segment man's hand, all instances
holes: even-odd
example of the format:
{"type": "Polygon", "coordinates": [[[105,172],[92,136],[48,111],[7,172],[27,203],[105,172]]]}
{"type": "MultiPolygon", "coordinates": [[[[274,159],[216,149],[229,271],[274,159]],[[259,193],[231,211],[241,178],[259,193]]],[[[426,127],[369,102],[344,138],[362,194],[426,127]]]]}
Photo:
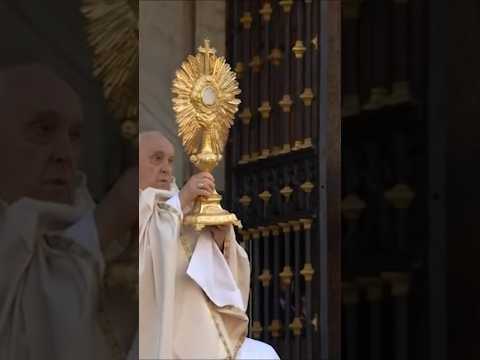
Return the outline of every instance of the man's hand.
{"type": "Polygon", "coordinates": [[[223,225],[219,226],[208,226],[207,229],[211,234],[213,239],[214,239],[218,246],[221,251],[225,250],[224,249],[224,245],[227,233],[228,229],[229,231],[229,226],[227,225],[223,225]]]}
{"type": "Polygon", "coordinates": [[[214,192],[215,188],[215,179],[210,173],[206,172],[202,172],[192,176],[185,185],[180,192],[179,196],[182,208],[184,209],[190,206],[195,200],[199,196],[207,196],[214,192]]]}

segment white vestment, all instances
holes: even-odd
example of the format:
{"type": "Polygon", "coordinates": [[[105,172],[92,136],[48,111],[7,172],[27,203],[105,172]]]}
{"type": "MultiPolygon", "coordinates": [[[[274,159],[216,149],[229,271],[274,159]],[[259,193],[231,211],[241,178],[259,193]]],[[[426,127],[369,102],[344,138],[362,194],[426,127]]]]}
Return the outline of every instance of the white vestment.
{"type": "Polygon", "coordinates": [[[246,338],[248,319],[246,312],[249,294],[250,266],[247,255],[241,246],[236,242],[232,227],[227,235],[225,251],[222,253],[207,230],[197,233],[190,228],[181,225],[183,216],[178,198],[176,185],[172,185],[171,192],[148,188],[139,192],[139,310],[140,316],[139,327],[139,359],[223,359],[230,356],[240,359],[279,359],[272,346],[246,338]]]}
{"type": "Polygon", "coordinates": [[[0,207],[0,261],[1,265],[0,286],[0,360],[33,360],[96,359],[99,347],[102,342],[97,323],[97,294],[104,266],[98,240],[93,212],[94,204],[86,190],[85,179],[81,177],[73,206],[38,201],[27,198],[23,198],[9,205],[2,203],[0,207]]]}

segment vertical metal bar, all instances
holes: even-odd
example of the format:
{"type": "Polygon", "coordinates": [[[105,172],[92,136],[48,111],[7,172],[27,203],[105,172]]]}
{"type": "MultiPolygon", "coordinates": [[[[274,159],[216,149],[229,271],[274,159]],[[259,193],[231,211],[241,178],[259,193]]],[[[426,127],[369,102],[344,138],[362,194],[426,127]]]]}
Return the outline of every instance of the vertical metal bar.
{"type": "Polygon", "coordinates": [[[322,360],[339,360],[341,356],[341,231],[340,223],[341,185],[341,116],[340,112],[341,80],[340,72],[341,58],[340,46],[341,42],[341,1],[318,1],[320,9],[320,37],[319,44],[321,44],[320,59],[321,57],[319,76],[315,81],[319,81],[319,123],[317,148],[318,152],[318,191],[317,196],[319,237],[317,241],[315,252],[319,263],[318,276],[315,281],[315,292],[319,294],[318,301],[320,324],[318,347],[314,351],[314,358],[322,360]]]}
{"type": "Polygon", "coordinates": [[[305,321],[304,325],[306,336],[305,356],[303,357],[307,360],[313,360],[312,345],[313,338],[312,333],[312,289],[311,284],[313,276],[315,272],[312,264],[311,255],[311,239],[312,219],[301,219],[300,221],[303,227],[305,244],[305,263],[303,268],[300,273],[304,277],[305,285],[305,321]]]}
{"type": "Polygon", "coordinates": [[[251,51],[252,57],[250,60],[249,65],[251,69],[251,86],[250,90],[251,94],[251,98],[252,120],[250,128],[250,155],[251,161],[257,161],[260,155],[259,142],[260,128],[259,130],[260,114],[258,110],[259,106],[259,98],[260,94],[259,90],[260,82],[260,73],[262,66],[262,60],[260,56],[260,38],[259,38],[261,27],[259,13],[258,2],[254,1],[251,8],[253,21],[252,24],[252,32],[251,51]]]}
{"type": "Polygon", "coordinates": [[[313,144],[316,144],[318,137],[318,132],[320,108],[319,94],[320,88],[320,53],[319,49],[320,35],[319,33],[320,29],[320,1],[313,1],[312,10],[312,41],[311,39],[312,50],[310,53],[312,64],[312,87],[315,98],[313,103],[312,114],[312,136],[313,144]]]}
{"type": "Polygon", "coordinates": [[[373,87],[370,90],[368,102],[362,107],[366,110],[376,110],[388,104],[388,89],[390,85],[388,81],[390,68],[389,68],[388,54],[390,29],[389,30],[390,14],[388,11],[389,2],[381,1],[374,1],[372,2],[366,2],[367,6],[370,10],[370,20],[371,24],[370,31],[370,35],[372,39],[371,56],[371,78],[373,87]]]}
{"type": "Polygon", "coordinates": [[[382,273],[382,277],[388,281],[391,287],[391,294],[393,298],[394,314],[394,326],[393,330],[394,342],[394,360],[406,360],[409,358],[408,343],[408,296],[410,287],[408,274],[400,273],[382,273]]]}
{"type": "Polygon", "coordinates": [[[282,80],[281,65],[283,56],[279,45],[282,26],[281,21],[282,19],[279,13],[280,9],[277,2],[273,8],[273,16],[272,27],[274,44],[269,56],[271,67],[270,90],[271,117],[270,121],[269,142],[270,153],[274,156],[279,155],[282,144],[281,130],[282,124],[279,118],[281,114],[277,105],[280,99],[282,80]]]}
{"type": "Polygon", "coordinates": [[[259,339],[262,333],[263,329],[261,325],[260,316],[261,297],[260,288],[259,278],[260,264],[260,231],[257,229],[251,229],[251,235],[253,246],[253,300],[253,315],[251,333],[254,338],[259,339]]]}
{"type": "Polygon", "coordinates": [[[302,103],[303,83],[303,62],[306,49],[303,39],[304,34],[303,31],[303,3],[301,0],[295,2],[296,17],[295,38],[295,42],[292,48],[292,56],[294,64],[294,106],[293,129],[293,151],[300,150],[303,146],[303,121],[303,113],[304,107],[302,103]]]}
{"type": "Polygon", "coordinates": [[[283,68],[283,74],[284,78],[283,85],[283,95],[281,99],[278,103],[282,111],[282,140],[283,142],[281,151],[282,155],[291,151],[291,144],[290,119],[291,115],[290,113],[293,102],[290,92],[291,91],[290,84],[291,43],[290,38],[291,19],[290,18],[290,14],[293,1],[284,0],[279,2],[282,7],[284,14],[284,48],[285,50],[283,68]]]}
{"type": "Polygon", "coordinates": [[[281,182],[281,169],[277,168],[273,169],[272,170],[272,203],[271,205],[272,213],[275,218],[279,216],[281,214],[282,210],[282,202],[280,190],[281,182]]]}
{"type": "Polygon", "coordinates": [[[368,195],[364,230],[366,234],[366,241],[362,246],[365,251],[377,251],[381,245],[379,240],[388,241],[388,237],[381,237],[385,230],[388,219],[383,214],[387,214],[386,203],[383,195],[377,190],[383,186],[382,181],[382,175],[380,164],[380,156],[381,152],[379,144],[371,142],[362,143],[365,153],[366,170],[368,174],[368,180],[364,185],[368,195]]]}
{"type": "Polygon", "coordinates": [[[409,162],[407,153],[408,151],[404,135],[400,134],[396,134],[392,142],[394,150],[393,151],[394,155],[395,175],[396,185],[391,189],[385,193],[385,197],[395,209],[395,222],[396,248],[402,251],[408,250],[408,218],[407,220],[408,211],[415,196],[415,194],[407,183],[408,175],[408,169],[407,169],[409,162]]]}
{"type": "Polygon", "coordinates": [[[249,194],[251,192],[249,186],[249,176],[242,176],[240,184],[241,182],[240,194],[243,194],[242,195],[238,200],[238,202],[241,206],[240,212],[241,216],[242,223],[245,225],[249,223],[250,219],[249,218],[249,210],[252,200],[249,194]]]}
{"type": "Polygon", "coordinates": [[[342,116],[345,117],[357,114],[360,110],[360,101],[358,83],[359,45],[359,22],[360,0],[349,0],[343,2],[342,40],[342,53],[343,57],[342,72],[342,116]]]}
{"type": "Polygon", "coordinates": [[[360,197],[357,193],[359,186],[359,175],[361,172],[358,168],[358,157],[351,146],[343,146],[342,162],[345,170],[343,174],[343,185],[344,197],[342,201],[342,212],[344,220],[345,228],[343,235],[343,242],[344,256],[352,256],[356,251],[360,242],[358,239],[358,224],[361,216],[366,207],[366,203],[360,197]]]}
{"type": "Polygon", "coordinates": [[[291,209],[293,214],[296,216],[294,217],[298,216],[297,213],[301,207],[301,201],[302,193],[300,189],[300,185],[301,185],[299,176],[301,164],[297,162],[293,162],[293,164],[291,167],[292,171],[291,182],[292,188],[293,188],[291,209]]]}
{"type": "Polygon", "coordinates": [[[396,295],[394,299],[395,313],[396,322],[394,331],[395,335],[395,343],[394,347],[395,351],[395,355],[394,360],[405,360],[409,359],[408,334],[408,306],[407,297],[404,295],[396,295]]]}
{"type": "Polygon", "coordinates": [[[408,58],[409,54],[408,39],[408,1],[402,0],[394,0],[393,5],[392,28],[393,32],[392,36],[393,40],[392,59],[393,64],[392,73],[393,80],[392,89],[392,93],[389,100],[389,104],[396,104],[411,101],[410,86],[408,79],[408,58]]]}
{"type": "Polygon", "coordinates": [[[285,330],[284,335],[284,354],[283,354],[286,359],[291,359],[290,355],[291,353],[291,334],[289,330],[290,320],[291,297],[290,299],[291,284],[293,275],[290,263],[290,239],[291,229],[290,224],[286,223],[279,223],[279,225],[282,229],[284,236],[284,266],[282,271],[279,275],[281,281],[282,287],[285,293],[284,325],[285,330]]]}
{"type": "Polygon", "coordinates": [[[304,78],[305,88],[300,96],[304,106],[304,115],[302,120],[304,124],[304,129],[302,145],[303,148],[307,148],[312,146],[312,107],[315,95],[312,88],[312,55],[313,51],[312,40],[312,0],[305,0],[304,16],[305,20],[305,41],[306,53],[304,63],[305,61],[305,67],[304,78]]]}
{"type": "Polygon", "coordinates": [[[288,217],[291,205],[291,196],[293,192],[293,190],[290,186],[291,184],[291,180],[289,172],[289,167],[287,166],[283,166],[282,170],[283,174],[283,185],[284,185],[282,189],[280,189],[280,192],[283,198],[282,201],[282,209],[281,213],[283,217],[288,217]]]}
{"type": "Polygon", "coordinates": [[[352,283],[344,283],[342,286],[342,301],[345,311],[345,336],[346,342],[344,348],[346,353],[344,355],[346,360],[356,360],[359,358],[358,335],[358,308],[359,298],[358,289],[356,285],[352,283]]]}
{"type": "Polygon", "coordinates": [[[242,109],[239,114],[242,123],[241,128],[241,158],[239,162],[240,164],[244,164],[250,161],[249,147],[250,139],[250,126],[252,114],[251,113],[251,75],[247,67],[250,60],[250,56],[251,28],[252,18],[250,10],[250,1],[248,0],[243,1],[244,9],[240,22],[242,26],[242,30],[243,34],[242,39],[242,62],[237,63],[235,67],[237,74],[241,74],[242,80],[241,85],[242,94],[241,92],[242,109]]]}
{"type": "Polygon", "coordinates": [[[304,194],[304,211],[309,213],[312,209],[312,203],[311,205],[312,199],[311,200],[312,195],[312,192],[315,186],[312,182],[312,178],[314,175],[311,166],[312,161],[309,159],[305,161],[305,170],[306,174],[305,181],[300,187],[304,194]]]}
{"type": "MultiPolygon", "coordinates": [[[[248,335],[248,336],[253,337],[252,330],[253,316],[253,287],[254,285],[252,281],[250,281],[250,292],[249,301],[248,316],[250,320],[249,324],[248,335]]],[[[250,237],[249,236],[248,247],[248,251],[250,262],[252,262],[253,250],[253,231],[254,230],[250,229],[245,230],[249,233],[250,237]]]]}
{"type": "Polygon", "coordinates": [[[272,234],[273,248],[273,313],[273,317],[270,328],[271,334],[273,339],[273,343],[274,347],[278,349],[279,345],[279,340],[281,328],[280,313],[280,298],[279,285],[280,263],[280,242],[279,244],[280,227],[276,225],[272,225],[270,228],[272,234]]]}
{"type": "Polygon", "coordinates": [[[378,360],[382,359],[382,335],[381,302],[383,298],[382,287],[382,282],[380,279],[367,277],[369,278],[360,278],[358,282],[362,286],[366,288],[367,292],[367,300],[369,304],[370,324],[370,347],[369,359],[374,360],[378,360]]]}
{"type": "MultiPolygon", "coordinates": [[[[426,126],[425,130],[428,135],[427,144],[428,183],[426,184],[429,194],[426,200],[428,205],[428,254],[428,308],[427,312],[428,322],[428,351],[431,359],[440,360],[446,360],[451,352],[455,353],[456,349],[448,348],[448,320],[449,316],[448,307],[450,301],[447,291],[451,292],[458,288],[447,284],[449,278],[448,273],[454,273],[462,268],[453,269],[448,267],[450,253],[448,243],[449,231],[457,232],[456,220],[450,219],[446,221],[449,213],[448,205],[452,206],[457,202],[449,200],[447,181],[451,188],[453,179],[456,183],[462,178],[462,173],[458,173],[451,178],[449,171],[462,168],[468,171],[463,165],[456,166],[445,160],[450,149],[457,147],[458,142],[451,139],[449,131],[449,118],[453,115],[448,110],[450,105],[448,73],[449,56],[444,56],[444,40],[449,34],[449,26],[444,26],[448,19],[453,19],[449,13],[451,4],[448,0],[439,2],[415,3],[415,10],[425,8],[423,11],[416,11],[416,16],[409,20],[415,23],[425,25],[423,19],[428,16],[427,36],[423,39],[417,39],[416,43],[410,40],[410,48],[428,48],[425,55],[436,60],[429,63],[428,70],[420,68],[413,71],[412,77],[416,75],[415,71],[425,74],[428,81],[422,89],[429,89],[425,100],[426,126]]],[[[415,36],[414,31],[410,31],[410,37],[415,36]]],[[[462,303],[461,294],[457,299],[462,303]]],[[[462,138],[457,138],[459,142],[463,142],[462,138]]],[[[451,327],[456,327],[452,320],[451,327]]],[[[458,19],[458,14],[453,16],[458,19]]]]}
{"type": "Polygon", "coordinates": [[[258,177],[262,176],[263,184],[263,190],[262,192],[258,194],[258,196],[262,201],[263,202],[262,207],[262,212],[259,219],[261,223],[265,223],[268,219],[269,215],[269,207],[271,196],[272,196],[269,190],[269,174],[268,170],[263,170],[260,176],[260,174],[257,175],[258,177]]]}
{"type": "Polygon", "coordinates": [[[301,314],[301,287],[300,274],[301,270],[300,229],[300,221],[289,221],[294,233],[294,283],[294,313],[295,317],[290,325],[290,329],[291,329],[295,337],[294,348],[294,359],[298,360],[302,359],[301,346],[301,340],[302,330],[303,326],[300,318],[301,314]]]}
{"type": "Polygon", "coordinates": [[[263,54],[262,52],[263,65],[261,73],[261,96],[260,94],[261,104],[258,110],[260,113],[260,158],[264,159],[270,156],[269,139],[269,124],[271,120],[271,110],[269,88],[270,74],[269,63],[268,59],[270,50],[270,23],[272,11],[271,3],[265,2],[259,12],[261,16],[263,25],[263,54]]]}
{"type": "Polygon", "coordinates": [[[272,277],[270,270],[270,262],[269,255],[270,257],[269,247],[270,227],[260,227],[259,230],[261,231],[263,244],[263,269],[262,273],[258,278],[262,284],[263,288],[263,322],[264,326],[263,331],[263,340],[269,343],[270,337],[269,331],[270,317],[270,284],[272,277]]]}

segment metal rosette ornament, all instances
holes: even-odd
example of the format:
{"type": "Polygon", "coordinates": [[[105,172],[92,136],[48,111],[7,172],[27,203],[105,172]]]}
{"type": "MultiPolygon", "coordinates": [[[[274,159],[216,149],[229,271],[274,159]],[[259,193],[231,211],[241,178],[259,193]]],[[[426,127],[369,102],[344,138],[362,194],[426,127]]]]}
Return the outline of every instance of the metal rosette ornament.
{"type": "Polygon", "coordinates": [[[137,138],[138,132],[138,105],[139,79],[138,40],[139,32],[138,28],[139,10],[139,0],[83,0],[82,12],[87,19],[86,30],[89,44],[94,52],[94,75],[102,81],[104,95],[108,102],[109,109],[117,119],[121,121],[122,134],[126,139],[133,140],[137,138]]]}
{"type": "MultiPolygon", "coordinates": [[[[236,76],[223,57],[217,57],[215,48],[210,47],[210,40],[204,40],[204,45],[198,48],[198,52],[195,56],[189,55],[187,59],[176,72],[176,76],[173,82],[173,109],[175,113],[179,136],[186,153],[193,164],[201,171],[211,172],[221,160],[230,129],[233,124],[240,100],[235,97],[241,93],[236,76]]],[[[190,213],[184,217],[184,223],[199,231],[206,226],[231,224],[241,227],[241,223],[234,214],[228,212],[220,206],[221,197],[216,191],[208,197],[199,197],[190,213]]]]}

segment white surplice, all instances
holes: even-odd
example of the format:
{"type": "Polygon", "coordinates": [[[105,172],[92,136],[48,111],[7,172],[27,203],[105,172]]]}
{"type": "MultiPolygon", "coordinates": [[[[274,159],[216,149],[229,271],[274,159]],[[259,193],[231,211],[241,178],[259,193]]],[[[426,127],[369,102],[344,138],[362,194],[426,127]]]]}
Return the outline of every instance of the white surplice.
{"type": "Polygon", "coordinates": [[[178,188],[172,183],[171,191],[166,191],[149,188],[139,192],[139,302],[140,309],[139,350],[139,359],[225,359],[228,355],[240,359],[254,358],[265,359],[279,359],[272,346],[246,338],[248,318],[245,314],[249,295],[250,267],[248,257],[244,250],[236,241],[232,226],[227,234],[225,254],[221,252],[208,231],[196,232],[189,227],[182,226],[182,213],[178,197],[178,188]]]}
{"type": "Polygon", "coordinates": [[[100,346],[104,345],[97,323],[97,296],[104,265],[103,259],[100,249],[93,212],[94,204],[87,191],[84,176],[79,174],[74,206],[32,200],[28,198],[23,198],[9,205],[2,203],[0,207],[0,261],[1,265],[0,286],[0,360],[33,360],[96,359],[100,346]]]}

